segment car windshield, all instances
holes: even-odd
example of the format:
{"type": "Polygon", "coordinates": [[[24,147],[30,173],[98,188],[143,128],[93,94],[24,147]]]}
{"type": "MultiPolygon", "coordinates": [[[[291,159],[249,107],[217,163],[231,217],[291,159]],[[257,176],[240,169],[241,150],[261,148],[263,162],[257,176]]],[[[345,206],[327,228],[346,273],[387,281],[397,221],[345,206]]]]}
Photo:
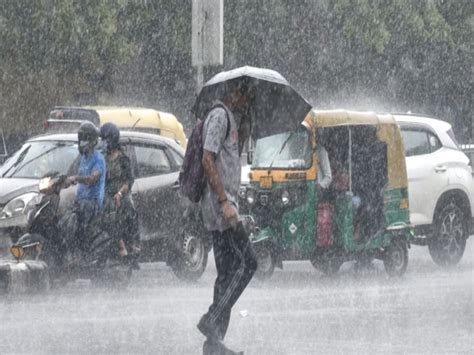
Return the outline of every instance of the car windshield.
{"type": "Polygon", "coordinates": [[[311,146],[308,132],[304,127],[294,132],[288,132],[271,136],[257,140],[252,166],[252,168],[267,168],[298,169],[308,168],[311,164],[311,146]]]}
{"type": "Polygon", "coordinates": [[[35,142],[28,142],[19,150],[12,155],[0,168],[0,177],[35,178],[40,178],[48,173],[55,172],[62,174],[68,174],[69,170],[79,154],[76,143],[70,142],[44,141],[37,141],[35,142]]]}

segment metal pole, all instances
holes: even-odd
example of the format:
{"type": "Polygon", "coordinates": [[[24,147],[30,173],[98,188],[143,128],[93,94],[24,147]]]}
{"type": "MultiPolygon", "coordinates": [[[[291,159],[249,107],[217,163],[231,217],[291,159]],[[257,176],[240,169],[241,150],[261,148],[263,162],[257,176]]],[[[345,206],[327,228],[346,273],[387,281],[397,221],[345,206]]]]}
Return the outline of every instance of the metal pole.
{"type": "Polygon", "coordinates": [[[203,67],[202,65],[198,65],[197,67],[196,86],[196,95],[197,93],[198,95],[202,88],[204,79],[203,72],[203,67]]]}
{"type": "Polygon", "coordinates": [[[352,195],[352,132],[350,127],[348,127],[349,133],[349,160],[349,190],[351,193],[352,195]]]}
{"type": "Polygon", "coordinates": [[[8,153],[5,139],[3,129],[4,128],[0,128],[1,137],[0,135],[2,146],[3,144],[3,153],[0,149],[0,156],[1,158],[9,156],[8,155],[8,153]]]}

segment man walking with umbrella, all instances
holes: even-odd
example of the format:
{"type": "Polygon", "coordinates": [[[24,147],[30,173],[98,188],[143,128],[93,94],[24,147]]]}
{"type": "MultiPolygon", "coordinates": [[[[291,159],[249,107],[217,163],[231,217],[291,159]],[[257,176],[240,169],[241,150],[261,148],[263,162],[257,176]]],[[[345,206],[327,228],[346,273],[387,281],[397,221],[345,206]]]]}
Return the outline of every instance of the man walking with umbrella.
{"type": "MultiPolygon", "coordinates": [[[[246,66],[216,74],[203,87],[197,99],[193,109],[197,117],[206,117],[202,126],[202,166],[206,179],[204,191],[200,196],[204,225],[212,233],[214,254],[217,272],[213,301],[207,313],[203,315],[196,327],[207,337],[203,347],[204,354],[235,354],[221,343],[228,328],[232,307],[238,299],[256,271],[257,263],[251,247],[248,235],[239,217],[237,203],[241,172],[240,155],[243,144],[250,134],[256,139],[296,129],[311,108],[310,104],[295,91],[281,74],[272,70],[246,66]]],[[[200,186],[202,175],[189,173],[188,177],[196,177],[200,186]]],[[[190,189],[194,199],[196,190],[190,189]]]]}
{"type": "Polygon", "coordinates": [[[234,354],[221,343],[225,335],[230,321],[231,309],[250,281],[257,267],[257,263],[251,247],[248,235],[239,219],[238,208],[238,193],[240,185],[241,168],[240,161],[240,149],[250,133],[250,119],[244,113],[251,99],[248,86],[243,82],[229,84],[228,92],[221,101],[217,101],[207,114],[203,129],[203,156],[202,163],[207,180],[207,184],[201,202],[203,218],[206,229],[212,232],[214,254],[217,272],[217,276],[214,287],[214,299],[207,313],[203,315],[197,326],[200,331],[207,337],[203,347],[204,354],[234,354]],[[236,111],[240,111],[241,115],[236,115],[236,111]]]}

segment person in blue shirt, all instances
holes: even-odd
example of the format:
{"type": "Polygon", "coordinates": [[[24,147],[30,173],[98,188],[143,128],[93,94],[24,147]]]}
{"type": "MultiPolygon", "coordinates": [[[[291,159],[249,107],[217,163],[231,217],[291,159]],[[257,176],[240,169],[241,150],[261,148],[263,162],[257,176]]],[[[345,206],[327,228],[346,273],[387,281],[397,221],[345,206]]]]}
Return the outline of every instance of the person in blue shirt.
{"type": "Polygon", "coordinates": [[[69,246],[73,251],[78,248],[83,250],[83,244],[87,239],[84,234],[93,218],[102,210],[104,202],[106,170],[106,166],[104,157],[96,148],[100,132],[98,128],[90,122],[85,121],[80,125],[78,132],[78,148],[81,155],[78,175],[70,176],[65,180],[64,187],[66,188],[74,184],[79,184],[76,194],[73,208],[73,212],[77,217],[77,228],[71,241],[69,246]]]}

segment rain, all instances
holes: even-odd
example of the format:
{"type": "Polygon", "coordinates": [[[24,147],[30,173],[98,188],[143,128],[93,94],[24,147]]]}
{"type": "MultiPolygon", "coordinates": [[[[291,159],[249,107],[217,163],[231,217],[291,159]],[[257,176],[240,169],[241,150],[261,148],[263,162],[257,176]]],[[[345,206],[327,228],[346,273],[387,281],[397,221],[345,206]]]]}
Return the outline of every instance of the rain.
{"type": "MultiPolygon", "coordinates": [[[[196,326],[212,301],[216,269],[210,233],[205,230],[200,209],[179,193],[178,177],[186,146],[196,124],[194,106],[203,86],[216,74],[245,66],[276,71],[311,109],[306,117],[261,117],[278,105],[257,98],[258,106],[235,114],[239,118],[248,115],[257,120],[241,155],[242,173],[238,201],[243,220],[259,262],[256,274],[234,306],[224,344],[231,349],[249,354],[396,354],[400,353],[469,354],[473,352],[474,173],[473,64],[474,32],[474,2],[466,0],[381,1],[306,0],[295,2],[279,0],[248,1],[198,0],[176,2],[159,0],[75,1],[40,0],[32,2],[4,0],[0,7],[0,354],[67,353],[116,353],[201,354],[205,338],[196,326]],[[126,270],[113,266],[104,274],[73,272],[54,279],[59,258],[72,252],[57,247],[53,256],[45,259],[44,239],[35,239],[36,234],[53,235],[63,227],[56,222],[70,209],[77,187],[55,191],[54,183],[63,184],[62,175],[75,175],[79,165],[77,130],[83,119],[98,126],[111,121],[120,126],[123,151],[130,157],[134,180],[129,193],[139,217],[139,241],[117,247],[117,253],[128,258],[126,270]],[[322,194],[317,185],[316,143],[326,148],[333,173],[330,193],[322,194]],[[30,222],[42,214],[28,213],[47,193],[59,197],[47,206],[57,208],[58,216],[35,227],[17,224],[22,217],[30,222]],[[323,212],[332,215],[329,240],[320,239],[324,229],[323,212]],[[441,192],[429,189],[444,176],[449,176],[441,192]],[[314,208],[315,198],[332,205],[330,211],[314,208]],[[414,144],[421,130],[426,136],[426,146],[414,144]],[[20,237],[29,232],[27,243],[15,249],[20,237]],[[49,188],[42,190],[39,183],[48,177],[49,188]],[[382,230],[396,237],[386,240],[382,230]],[[375,121],[391,122],[382,128],[375,121]],[[442,163],[428,161],[442,156],[442,163]]],[[[88,251],[88,261],[94,268],[96,255],[105,244],[96,243],[88,251]]]]}

